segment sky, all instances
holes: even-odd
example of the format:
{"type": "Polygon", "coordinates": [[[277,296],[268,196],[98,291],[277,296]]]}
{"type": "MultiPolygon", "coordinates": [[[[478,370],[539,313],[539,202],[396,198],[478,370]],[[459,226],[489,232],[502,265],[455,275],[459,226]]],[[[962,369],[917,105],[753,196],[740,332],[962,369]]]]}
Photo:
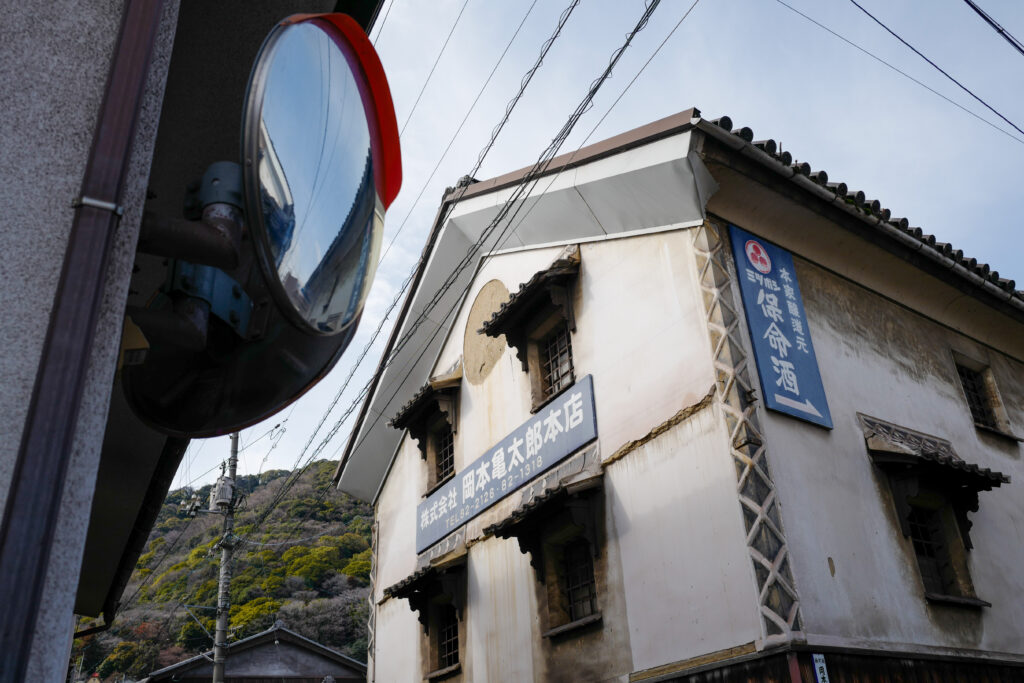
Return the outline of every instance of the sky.
{"type": "MultiPolygon", "coordinates": [[[[736,126],[750,126],[756,139],[773,138],[800,160],[879,201],[892,212],[1024,286],[1024,249],[1016,242],[1024,164],[1024,137],[867,17],[849,0],[785,0],[791,6],[941,94],[932,92],[808,21],[776,0],[702,0],[676,29],[693,0],[663,0],[617,64],[613,73],[562,148],[565,153],[696,105],[706,119],[729,115],[736,126]]],[[[403,187],[386,216],[383,257],[356,337],[333,371],[294,405],[240,435],[239,474],[300,466],[312,457],[337,459],[348,438],[358,395],[377,365],[394,316],[386,321],[376,343],[363,352],[420,254],[444,191],[470,170],[570,0],[386,0],[370,33],[387,74],[402,135],[403,187]]],[[[475,177],[481,180],[532,164],[561,128],[644,11],[644,0],[580,0],[475,177]]],[[[1024,58],[962,0],[858,0],[863,7],[1014,124],[1024,130],[1024,58]]],[[[227,437],[192,441],[172,487],[211,483],[230,450],[227,437]]],[[[1024,40],[1024,3],[1013,0],[975,0],[1006,31],[1024,40]]]]}

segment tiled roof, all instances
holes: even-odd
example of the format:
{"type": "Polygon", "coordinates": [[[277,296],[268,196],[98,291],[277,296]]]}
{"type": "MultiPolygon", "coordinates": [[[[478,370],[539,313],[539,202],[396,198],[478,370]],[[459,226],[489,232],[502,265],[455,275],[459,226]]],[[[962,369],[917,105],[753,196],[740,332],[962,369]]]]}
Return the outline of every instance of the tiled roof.
{"type": "Polygon", "coordinates": [[[1014,298],[1019,309],[1024,302],[1024,291],[1016,290],[1016,283],[1011,279],[1003,278],[987,264],[964,255],[963,251],[948,243],[938,241],[934,235],[927,234],[919,227],[912,226],[907,218],[893,216],[889,208],[884,208],[879,200],[870,198],[862,190],[850,189],[844,182],[831,182],[826,171],[812,169],[809,163],[795,160],[788,151],[779,151],[777,143],[773,139],[755,140],[753,131],[747,127],[735,127],[730,117],[724,116],[714,120],[700,119],[695,127],[737,149],[746,148],[752,152],[750,156],[766,166],[772,165],[798,183],[805,186],[816,185],[825,193],[832,196],[833,202],[882,231],[895,231],[887,236],[904,235],[906,243],[947,261],[950,269],[976,286],[996,288],[1004,293],[1003,298],[1014,298]]]}
{"type": "Polygon", "coordinates": [[[402,406],[388,423],[389,426],[398,429],[403,429],[406,427],[408,420],[431,401],[437,392],[428,380],[417,392],[411,399],[402,406]]]}
{"type": "Polygon", "coordinates": [[[490,525],[482,530],[485,535],[493,534],[502,537],[502,532],[514,526],[531,515],[540,508],[568,493],[570,489],[577,490],[586,490],[595,488],[602,480],[603,473],[593,475],[582,482],[574,480],[570,481],[563,481],[556,485],[543,491],[518,507],[506,518],[494,524],[490,525]]]}
{"type": "Polygon", "coordinates": [[[458,391],[462,376],[462,366],[461,359],[443,375],[430,378],[397,412],[387,425],[397,429],[407,429],[432,402],[445,394],[458,391]]]}
{"type": "Polygon", "coordinates": [[[899,462],[910,464],[916,461],[923,461],[953,469],[984,481],[988,488],[1010,482],[1010,478],[1005,474],[964,461],[953,449],[949,441],[925,434],[878,419],[858,414],[869,449],[876,461],[899,462]]]}
{"type": "Polygon", "coordinates": [[[436,567],[428,565],[415,570],[411,575],[389,587],[385,588],[383,592],[386,597],[404,597],[409,590],[422,580],[439,571],[436,567]]]}
{"type": "Polygon", "coordinates": [[[550,283],[557,282],[575,277],[579,270],[580,263],[579,250],[574,250],[557,259],[546,269],[537,272],[527,281],[521,284],[518,290],[486,321],[478,331],[492,337],[497,337],[505,332],[505,325],[514,318],[550,283]]]}

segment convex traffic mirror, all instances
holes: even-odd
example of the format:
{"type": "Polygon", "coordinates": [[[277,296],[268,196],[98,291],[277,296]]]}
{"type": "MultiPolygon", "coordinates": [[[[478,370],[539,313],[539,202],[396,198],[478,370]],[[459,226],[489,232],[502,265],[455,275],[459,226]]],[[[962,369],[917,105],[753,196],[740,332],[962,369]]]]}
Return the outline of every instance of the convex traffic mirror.
{"type": "Polygon", "coordinates": [[[383,228],[384,212],[400,184],[397,134],[387,128],[391,103],[380,67],[359,26],[342,14],[285,21],[268,36],[256,61],[246,97],[242,140],[247,213],[261,268],[279,306],[294,323],[316,334],[336,334],[351,325],[362,309],[375,272],[383,228]]]}
{"type": "Polygon", "coordinates": [[[146,304],[129,306],[128,314],[144,334],[149,348],[125,361],[122,382],[126,398],[137,415],[153,428],[177,436],[208,437],[242,429],[266,418],[294,401],[332,369],[353,337],[376,270],[385,212],[402,184],[399,138],[392,101],[381,63],[361,27],[346,14],[294,15],[274,27],[262,43],[245,88],[239,160],[212,164],[187,195],[184,219],[149,211],[143,219],[138,252],[151,256],[132,283],[146,304]]]}

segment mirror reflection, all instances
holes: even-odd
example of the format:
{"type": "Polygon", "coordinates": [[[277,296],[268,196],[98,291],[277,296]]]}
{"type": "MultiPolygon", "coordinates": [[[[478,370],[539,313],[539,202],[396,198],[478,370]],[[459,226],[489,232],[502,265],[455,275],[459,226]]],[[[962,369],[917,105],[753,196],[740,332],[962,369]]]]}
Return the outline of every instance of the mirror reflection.
{"type": "Polygon", "coordinates": [[[258,168],[260,203],[272,264],[280,285],[296,313],[316,331],[330,335],[345,329],[359,314],[374,277],[382,233],[384,211],[374,181],[371,135],[355,64],[331,37],[312,21],[284,28],[274,48],[266,77],[258,134],[258,168]]]}

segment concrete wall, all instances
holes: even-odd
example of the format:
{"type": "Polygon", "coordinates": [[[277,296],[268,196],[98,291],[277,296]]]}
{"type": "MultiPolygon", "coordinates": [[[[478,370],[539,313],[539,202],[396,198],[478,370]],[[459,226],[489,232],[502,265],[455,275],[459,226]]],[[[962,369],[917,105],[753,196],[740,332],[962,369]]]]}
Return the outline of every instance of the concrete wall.
{"type": "MultiPolygon", "coordinates": [[[[576,377],[593,374],[601,457],[611,458],[604,471],[604,549],[595,564],[603,622],[600,630],[554,643],[541,637],[542,622],[538,611],[543,600],[534,571],[515,541],[483,536],[482,529],[508,516],[519,500],[515,493],[468,523],[468,602],[463,650],[463,680],[615,680],[633,671],[755,641],[759,633],[757,602],[723,421],[712,404],[653,439],[648,434],[687,407],[699,403],[714,382],[689,230],[674,231],[584,243],[575,303],[577,330],[572,339],[576,377]],[[633,440],[646,440],[642,445],[619,451],[633,440]]],[[[507,348],[482,383],[462,382],[454,461],[458,471],[529,417],[530,383],[513,350],[507,348]]],[[[376,596],[414,570],[415,511],[428,475],[415,443],[406,436],[376,505],[380,529],[376,596]]],[[[469,312],[479,290],[496,278],[511,292],[558,256],[560,247],[509,252],[485,259],[433,367],[438,375],[461,357],[469,312]]],[[[397,635],[423,634],[405,600],[390,599],[377,606],[375,680],[411,680],[424,672],[415,649],[397,635]]]]}
{"type": "MultiPolygon", "coordinates": [[[[0,90],[10,94],[0,116],[0,177],[0,206],[4,206],[4,258],[0,264],[0,311],[0,346],[7,350],[0,356],[0,409],[6,417],[0,428],[0,510],[5,503],[74,213],[71,206],[79,191],[120,23],[123,3],[115,1],[61,6],[39,2],[18,3],[5,9],[4,43],[0,90]]],[[[164,86],[179,4],[172,0],[165,4],[123,198],[125,214],[117,232],[70,464],[27,680],[63,680],[72,631],[71,612],[79,570],[120,339],[120,330],[164,86]]]]}

